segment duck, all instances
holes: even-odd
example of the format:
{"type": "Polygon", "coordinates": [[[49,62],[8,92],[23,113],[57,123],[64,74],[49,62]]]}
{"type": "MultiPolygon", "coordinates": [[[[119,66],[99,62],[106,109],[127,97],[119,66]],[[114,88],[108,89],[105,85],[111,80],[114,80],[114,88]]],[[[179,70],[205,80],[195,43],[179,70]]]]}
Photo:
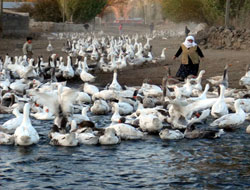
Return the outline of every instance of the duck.
{"type": "Polygon", "coordinates": [[[104,135],[100,136],[99,139],[99,143],[102,145],[112,145],[119,144],[121,142],[121,138],[117,135],[116,134],[116,130],[112,128],[106,128],[105,131],[104,135]]]}
{"type": "Polygon", "coordinates": [[[37,144],[39,140],[40,139],[38,134],[34,127],[32,125],[29,117],[30,109],[30,103],[26,103],[24,107],[23,115],[23,119],[21,125],[17,127],[14,133],[15,145],[26,146],[32,145],[33,144],[37,144]]]}
{"type": "Polygon", "coordinates": [[[220,95],[216,102],[213,105],[211,109],[211,114],[214,118],[218,118],[229,113],[228,111],[228,107],[224,99],[225,88],[226,87],[222,84],[219,85],[220,91],[220,95]]]}
{"type": "Polygon", "coordinates": [[[14,143],[14,135],[11,135],[0,131],[0,144],[5,145],[13,145],[14,143]]]}
{"type": "Polygon", "coordinates": [[[219,118],[213,121],[210,125],[210,126],[215,127],[223,128],[224,129],[233,130],[238,126],[244,122],[246,117],[246,113],[244,111],[241,106],[241,104],[245,104],[244,103],[241,99],[237,99],[234,104],[234,105],[236,112],[234,113],[230,113],[219,118]]]}
{"type": "Polygon", "coordinates": [[[14,108],[12,113],[17,117],[11,119],[7,121],[2,125],[0,127],[0,131],[10,134],[13,134],[18,126],[20,126],[23,120],[23,114],[20,113],[18,108],[14,108]]]}
{"type": "Polygon", "coordinates": [[[167,129],[168,128],[161,130],[159,134],[160,138],[163,140],[173,140],[182,139],[184,138],[184,134],[179,130],[175,130],[167,129]]]}

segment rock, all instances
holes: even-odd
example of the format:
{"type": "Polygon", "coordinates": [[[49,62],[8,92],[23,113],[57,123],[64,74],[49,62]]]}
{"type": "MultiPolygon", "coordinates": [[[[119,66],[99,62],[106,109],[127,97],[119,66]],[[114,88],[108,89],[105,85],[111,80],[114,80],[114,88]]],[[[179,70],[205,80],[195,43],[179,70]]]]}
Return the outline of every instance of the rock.
{"type": "Polygon", "coordinates": [[[217,29],[215,26],[211,26],[213,27],[210,27],[209,31],[208,29],[208,34],[215,32],[217,29]]]}

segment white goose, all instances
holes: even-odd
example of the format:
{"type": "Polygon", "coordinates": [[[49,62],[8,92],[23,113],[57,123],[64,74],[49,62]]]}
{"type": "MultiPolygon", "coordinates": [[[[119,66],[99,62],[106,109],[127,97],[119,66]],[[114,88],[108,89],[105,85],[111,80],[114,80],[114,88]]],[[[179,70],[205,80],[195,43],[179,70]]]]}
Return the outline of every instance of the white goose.
{"type": "Polygon", "coordinates": [[[14,135],[12,135],[2,132],[0,132],[0,144],[6,145],[10,145],[14,144],[14,135]]]}
{"type": "Polygon", "coordinates": [[[39,136],[37,132],[33,126],[32,125],[29,116],[30,108],[30,104],[28,103],[26,103],[24,107],[23,121],[22,122],[20,126],[16,129],[14,134],[15,142],[16,145],[25,146],[26,146],[38,143],[39,139],[39,136]]]}
{"type": "Polygon", "coordinates": [[[117,69],[115,69],[113,73],[113,78],[112,82],[109,87],[110,90],[114,90],[118,91],[122,90],[122,88],[120,84],[118,83],[117,78],[117,69]]]}
{"type": "Polygon", "coordinates": [[[84,83],[83,90],[84,92],[88,94],[93,95],[99,92],[99,90],[97,86],[89,84],[90,83],[84,83]]]}
{"type": "Polygon", "coordinates": [[[17,127],[20,126],[23,120],[23,114],[20,113],[18,109],[19,108],[15,108],[13,111],[13,113],[16,117],[11,119],[7,121],[2,125],[0,127],[0,131],[4,131],[3,132],[11,134],[14,133],[17,127]]]}
{"type": "Polygon", "coordinates": [[[162,122],[156,115],[152,114],[146,114],[145,112],[141,112],[140,116],[138,117],[139,119],[139,125],[143,132],[144,131],[153,133],[158,132],[162,129],[163,126],[162,122]]]}
{"type": "Polygon", "coordinates": [[[182,139],[184,138],[184,134],[178,130],[162,129],[164,130],[161,130],[159,134],[161,139],[166,140],[171,140],[182,139]]]}
{"type": "Polygon", "coordinates": [[[216,102],[213,105],[211,110],[211,114],[214,118],[218,118],[224,115],[228,114],[228,108],[226,103],[224,99],[225,87],[225,86],[221,84],[219,85],[220,89],[220,95],[216,102]]]}
{"type": "Polygon", "coordinates": [[[94,76],[91,74],[87,72],[83,61],[82,64],[82,71],[80,75],[81,80],[84,82],[94,82],[95,80],[95,76],[94,76]]]}
{"type": "Polygon", "coordinates": [[[232,128],[241,124],[245,121],[246,115],[244,111],[241,106],[242,103],[243,105],[243,101],[241,99],[237,99],[234,104],[234,105],[236,112],[237,113],[233,113],[225,115],[217,119],[210,124],[210,126],[217,126],[221,128],[228,128],[226,127],[232,128]]]}
{"type": "Polygon", "coordinates": [[[55,116],[50,112],[48,107],[44,106],[43,109],[40,109],[42,110],[36,113],[31,113],[30,115],[38,120],[51,120],[55,119],[55,116]]]}
{"type": "Polygon", "coordinates": [[[106,101],[105,101],[101,99],[97,100],[96,100],[93,105],[90,109],[93,114],[99,115],[103,115],[107,114],[110,110],[110,108],[106,101]]]}
{"type": "Polygon", "coordinates": [[[49,53],[50,52],[54,50],[53,46],[52,45],[50,40],[49,43],[46,49],[49,53]]]}
{"type": "Polygon", "coordinates": [[[102,145],[112,145],[120,143],[121,141],[120,137],[116,135],[116,130],[112,128],[106,128],[105,131],[104,135],[100,136],[99,139],[99,143],[102,145]]]}
{"type": "Polygon", "coordinates": [[[73,146],[77,146],[79,142],[77,138],[76,137],[76,133],[71,133],[63,134],[56,132],[52,133],[51,132],[51,136],[50,145],[59,146],[69,146],[69,147],[73,146]]]}

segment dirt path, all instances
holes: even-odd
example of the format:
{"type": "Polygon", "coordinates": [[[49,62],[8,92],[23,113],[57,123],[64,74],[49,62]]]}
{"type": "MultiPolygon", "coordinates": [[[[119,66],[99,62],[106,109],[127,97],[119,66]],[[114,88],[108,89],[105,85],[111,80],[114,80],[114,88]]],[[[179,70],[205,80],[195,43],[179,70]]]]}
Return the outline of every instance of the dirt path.
{"type": "MultiPolygon", "coordinates": [[[[180,37],[178,38],[169,38],[168,40],[158,39],[157,38],[151,41],[153,48],[153,56],[160,56],[162,50],[165,46],[167,49],[166,54],[167,58],[165,63],[155,64],[152,63],[141,67],[119,72],[118,80],[121,84],[125,84],[129,86],[134,85],[141,85],[142,81],[146,78],[150,78],[154,84],[161,84],[162,76],[166,73],[162,65],[166,63],[169,64],[174,76],[180,64],[180,59],[173,61],[171,58],[176,52],[180,45],[183,41],[185,37],[180,37]]],[[[205,79],[209,77],[223,74],[223,69],[226,63],[233,65],[229,69],[229,86],[235,88],[239,88],[238,84],[239,80],[245,73],[245,66],[250,63],[250,50],[221,50],[205,49],[201,48],[205,56],[204,62],[200,64],[200,70],[204,69],[206,72],[204,77],[205,79]]],[[[7,53],[12,56],[18,55],[22,55],[22,45],[26,39],[0,39],[0,56],[5,57],[3,56],[7,53]]],[[[48,40],[43,38],[33,40],[33,44],[34,56],[43,55],[45,59],[51,54],[45,50],[48,44],[48,40]]],[[[101,85],[105,85],[107,83],[112,81],[112,73],[98,73],[97,76],[96,82],[101,85]]],[[[54,52],[62,56],[66,57],[65,53],[61,51],[62,46],[65,41],[59,40],[52,40],[52,44],[55,49],[54,52]]],[[[203,81],[204,85],[206,82],[204,79],[203,81]]]]}

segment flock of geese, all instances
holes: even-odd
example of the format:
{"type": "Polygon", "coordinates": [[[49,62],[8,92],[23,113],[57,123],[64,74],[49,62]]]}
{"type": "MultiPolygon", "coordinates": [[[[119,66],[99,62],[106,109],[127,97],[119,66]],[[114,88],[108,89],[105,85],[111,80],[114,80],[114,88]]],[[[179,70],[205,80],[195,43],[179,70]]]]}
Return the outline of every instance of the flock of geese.
{"type": "MultiPolygon", "coordinates": [[[[148,134],[157,134],[162,140],[181,139],[186,138],[190,139],[201,138],[217,138],[228,131],[234,131],[250,118],[250,101],[247,90],[229,88],[228,81],[228,71],[229,65],[225,66],[224,75],[208,78],[204,89],[202,83],[202,79],[205,71],[201,70],[197,77],[190,76],[182,83],[171,77],[170,68],[166,68],[166,74],[163,78],[161,86],[152,84],[145,79],[140,87],[121,86],[118,81],[118,71],[130,65],[139,65],[147,63],[154,63],[165,59],[165,47],[162,51],[162,55],[156,58],[152,56],[150,41],[153,39],[146,35],[146,41],[144,45],[138,41],[138,34],[133,37],[125,36],[116,37],[110,36],[103,37],[89,36],[75,36],[68,40],[62,50],[68,53],[66,65],[62,57],[52,53],[46,63],[41,56],[36,59],[29,59],[25,56],[13,57],[6,55],[4,59],[0,58],[0,79],[1,99],[0,112],[2,116],[13,113],[13,118],[0,125],[0,144],[26,146],[39,143],[39,134],[31,121],[31,117],[38,120],[53,120],[53,124],[48,132],[49,144],[59,146],[76,146],[80,144],[90,144],[113,145],[125,140],[143,139],[148,134]],[[95,77],[90,71],[95,69],[99,69],[105,72],[113,72],[113,78],[108,85],[102,88],[94,85],[95,77]],[[91,115],[110,115],[110,125],[98,127],[91,119],[91,115]],[[66,81],[58,82],[58,78],[68,79],[79,76],[83,83],[79,88],[72,88],[66,85],[66,81]],[[205,124],[210,127],[205,128],[205,124]]],[[[239,80],[240,85],[250,88],[250,72],[248,66],[245,75],[239,80]]],[[[50,41],[47,50],[53,52],[53,48],[50,41]]],[[[250,127],[245,129],[250,134],[250,127]]]]}

